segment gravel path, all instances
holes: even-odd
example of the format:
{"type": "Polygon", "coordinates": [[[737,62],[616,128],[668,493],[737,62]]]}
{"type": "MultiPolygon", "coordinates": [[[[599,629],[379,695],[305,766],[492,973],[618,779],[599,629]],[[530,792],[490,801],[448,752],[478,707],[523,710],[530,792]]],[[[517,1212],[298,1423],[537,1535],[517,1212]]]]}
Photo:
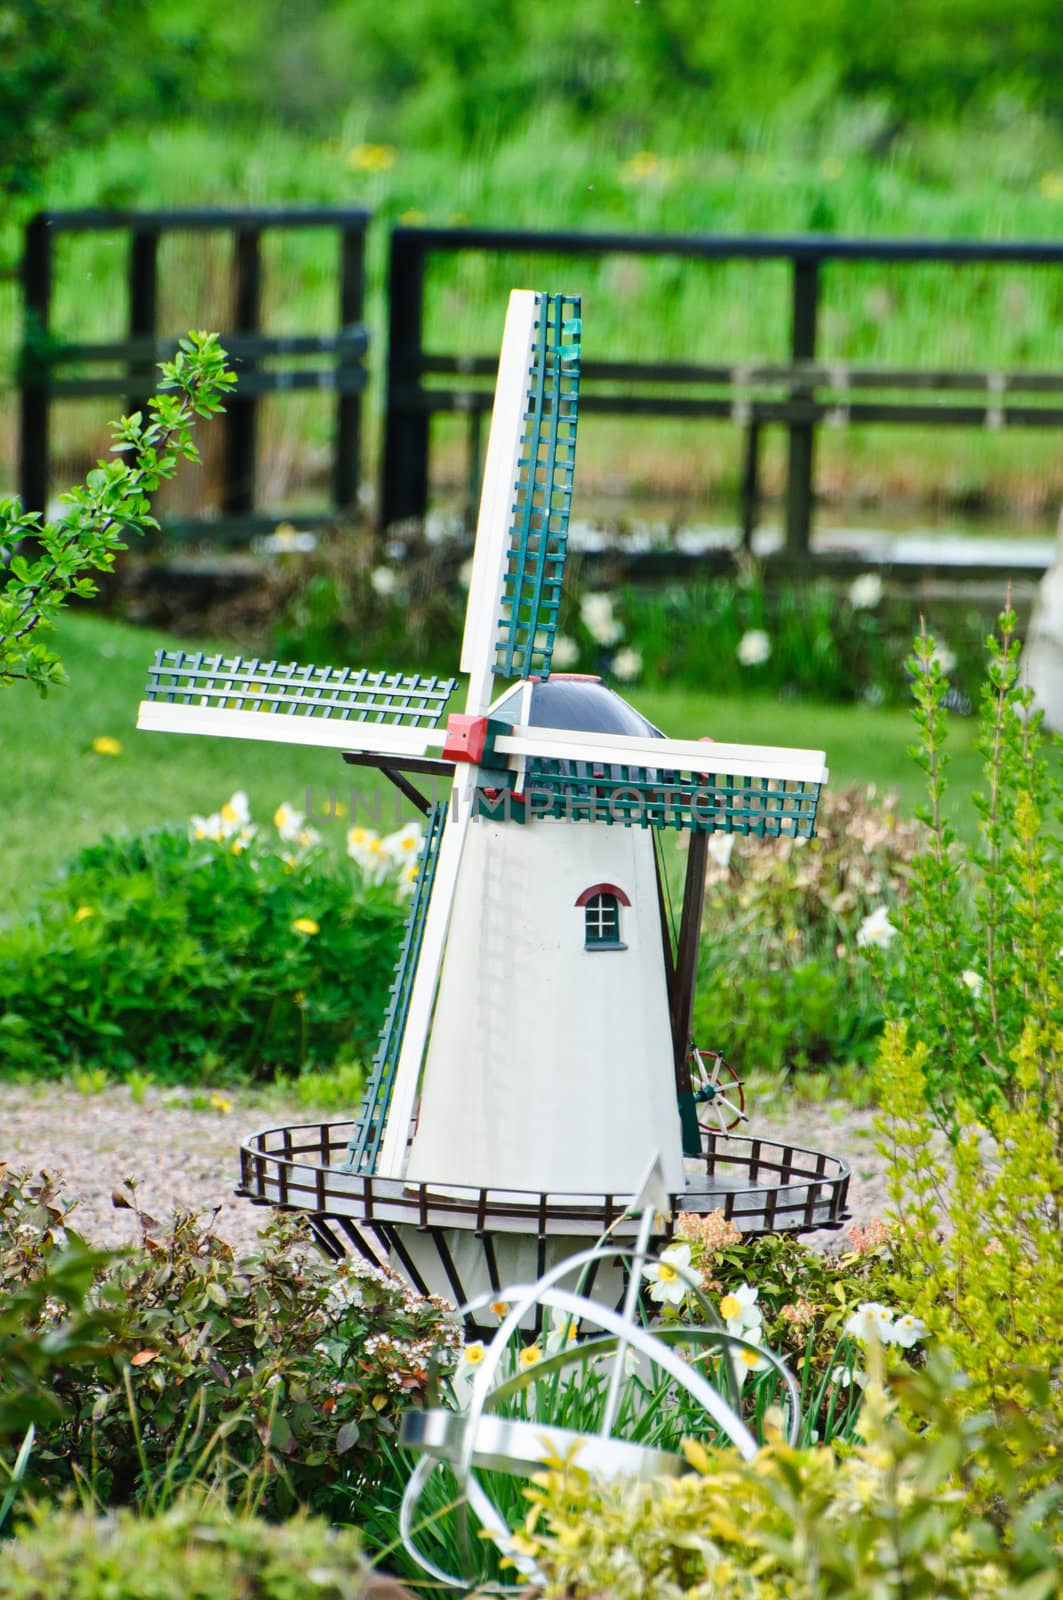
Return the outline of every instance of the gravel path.
{"type": "MultiPolygon", "coordinates": [[[[231,1193],[238,1173],[238,1146],[246,1135],[262,1127],[342,1118],[277,1103],[266,1107],[238,1094],[227,1094],[233,1109],[197,1109],[188,1103],[210,1098],[203,1092],[149,1090],[138,1104],[123,1085],[87,1095],[65,1087],[0,1087],[0,1160],[19,1170],[63,1175],[65,1192],[79,1202],[74,1226],[93,1243],[115,1245],[133,1241],[138,1230],[130,1212],[113,1208],[110,1197],[129,1178],[134,1179],[143,1209],[162,1221],[176,1207],[204,1212],[219,1211],[217,1231],[240,1251],[252,1247],[267,1215],[231,1193]]],[[[751,1129],[759,1135],[823,1149],[848,1160],[852,1169],[849,1203],[853,1219],[862,1223],[884,1214],[886,1203],[884,1164],[875,1147],[872,1112],[830,1101],[758,1117],[754,1104],[751,1129]]]]}

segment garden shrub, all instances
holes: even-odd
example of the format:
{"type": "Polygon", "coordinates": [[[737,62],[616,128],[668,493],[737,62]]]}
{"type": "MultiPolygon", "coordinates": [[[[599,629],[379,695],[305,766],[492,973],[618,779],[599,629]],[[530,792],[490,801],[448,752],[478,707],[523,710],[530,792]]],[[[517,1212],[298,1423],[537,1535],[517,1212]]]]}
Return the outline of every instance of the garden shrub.
{"type": "Polygon", "coordinates": [[[948,1127],[961,1100],[985,1120],[1002,1100],[1024,1099],[1029,1089],[1019,1082],[1019,1065],[1033,1047],[1043,1093],[1053,1099],[1063,1066],[1060,1051],[1063,999],[1058,953],[1063,947],[1063,860],[1057,828],[1063,791],[1048,761],[1041,714],[1032,710],[1032,692],[1021,683],[1015,613],[1006,610],[999,619],[998,634],[988,639],[988,673],[981,697],[978,747],[983,757],[987,792],[974,798],[979,814],[979,842],[962,848],[942,810],[947,764],[945,703],[949,687],[932,638],[922,633],[910,662],[920,740],[915,755],[927,778],[928,804],[919,813],[926,828],[924,845],[913,861],[899,953],[887,990],[891,1015],[907,1022],[911,1042],[927,1046],[920,1066],[927,1100],[941,1124],[948,1127]]]}
{"type": "MultiPolygon", "coordinates": [[[[165,1225],[137,1210],[142,1242],[136,1249],[83,1263],[84,1247],[52,1187],[7,1174],[0,1184],[0,1305],[11,1295],[20,1315],[0,1322],[0,1455],[11,1461],[31,1421],[37,1428],[26,1486],[38,1497],[52,1500],[79,1483],[102,1505],[162,1504],[175,1488],[191,1479],[216,1483],[229,1495],[248,1498],[269,1514],[288,1513],[297,1503],[326,1511],[344,1485],[343,1505],[372,1476],[381,1439],[395,1435],[400,1411],[418,1402],[426,1387],[430,1353],[454,1338],[441,1303],[417,1300],[395,1278],[364,1266],[326,1263],[286,1218],[270,1223],[259,1254],[242,1262],[210,1226],[185,1213],[165,1225]],[[40,1352],[29,1366],[9,1358],[29,1346],[40,1352]]],[[[133,1191],[116,1196],[119,1205],[137,1207],[133,1191]]]]}
{"type": "MultiPolygon", "coordinates": [[[[6,1546],[0,1568],[0,1600],[162,1600],[291,1600],[295,1594],[319,1600],[367,1600],[374,1592],[383,1600],[389,1589],[371,1577],[354,1530],[331,1530],[320,1520],[298,1516],[276,1527],[251,1517],[232,1517],[217,1502],[190,1496],[150,1518],[126,1510],[108,1518],[73,1509],[34,1511],[6,1546]]],[[[391,1591],[396,1600],[401,1593],[396,1584],[391,1591]]]]}
{"type": "Polygon", "coordinates": [[[934,1119],[926,1104],[928,1046],[910,1041],[906,1025],[894,1023],[886,1030],[880,1066],[883,1094],[880,1132],[890,1159],[890,1187],[896,1221],[897,1278],[903,1283],[914,1307],[966,1376],[968,1406],[1007,1412],[1024,1403],[1029,1373],[1052,1374],[1059,1448],[1063,1451],[1063,1386],[1060,1369],[1060,1331],[1063,1327],[1063,1072],[1045,1070],[1046,1056],[1063,1052],[1063,1026],[1048,1040],[1031,1023],[1014,1053],[1011,1092],[978,1119],[968,1104],[958,1108],[955,1143],[943,1151],[933,1143],[934,1119]]]}
{"type": "Polygon", "coordinates": [[[863,944],[878,937],[884,912],[903,898],[923,829],[897,815],[895,798],[852,787],[838,795],[826,790],[820,801],[816,837],[810,840],[736,838],[711,843],[693,1031],[700,1047],[718,1050],[742,1073],[755,1067],[775,1071],[870,1060],[880,1034],[883,1014],[880,995],[863,953],[863,944]]]}
{"type": "Polygon", "coordinates": [[[384,1012],[404,915],[396,893],[396,872],[375,874],[355,860],[335,857],[320,844],[263,838],[248,821],[213,836],[213,818],[200,818],[191,829],[167,827],[137,836],[109,838],[80,852],[24,919],[0,932],[0,1071],[55,1075],[77,1067],[102,1067],[119,1074],[148,1071],[166,1081],[268,1077],[370,1057],[384,1012]]]}
{"type": "Polygon", "coordinates": [[[955,1381],[943,1369],[901,1380],[906,1410],[920,1414],[921,1427],[910,1428],[879,1381],[869,1385],[861,1426],[866,1441],[841,1455],[826,1447],[795,1450],[776,1442],[747,1464],[730,1451],[687,1447],[698,1474],[641,1484],[620,1478],[602,1481],[561,1460],[533,1480],[530,1513],[513,1540],[514,1554],[532,1558],[546,1575],[545,1596],[576,1600],[607,1595],[613,1600],[777,1600],[817,1600],[874,1594],[880,1600],[987,1600],[996,1596],[1048,1600],[1063,1579],[1063,1491],[1059,1482],[1037,1489],[1037,1462],[1053,1442],[1028,1424],[1003,1425],[989,1416],[962,1417],[953,1410],[955,1381]]]}

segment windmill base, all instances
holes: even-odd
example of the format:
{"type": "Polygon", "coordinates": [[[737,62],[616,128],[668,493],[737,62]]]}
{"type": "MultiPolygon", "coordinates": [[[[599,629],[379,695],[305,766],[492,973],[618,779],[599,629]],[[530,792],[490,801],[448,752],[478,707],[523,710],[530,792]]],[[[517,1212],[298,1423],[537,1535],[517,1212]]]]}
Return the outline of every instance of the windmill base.
{"type": "MultiPolygon", "coordinates": [[[[304,1214],[319,1246],[334,1260],[353,1253],[375,1264],[396,1266],[420,1293],[438,1294],[461,1304],[481,1293],[502,1291],[508,1283],[532,1281],[557,1260],[593,1245],[608,1229],[619,1244],[636,1234],[637,1219],[627,1215],[631,1195],[553,1194],[486,1188],[461,1189],[342,1171],[353,1124],[337,1122],[268,1129],[252,1135],[240,1149],[241,1175],[237,1193],[256,1203],[304,1214]]],[[[742,1234],[793,1233],[837,1228],[847,1220],[848,1164],[825,1153],[755,1137],[705,1133],[701,1156],[687,1158],[687,1185],[672,1197],[673,1214],[721,1212],[742,1234]]],[[[593,1284],[586,1292],[604,1303],[617,1303],[623,1287],[618,1274],[615,1282],[593,1284]]]]}

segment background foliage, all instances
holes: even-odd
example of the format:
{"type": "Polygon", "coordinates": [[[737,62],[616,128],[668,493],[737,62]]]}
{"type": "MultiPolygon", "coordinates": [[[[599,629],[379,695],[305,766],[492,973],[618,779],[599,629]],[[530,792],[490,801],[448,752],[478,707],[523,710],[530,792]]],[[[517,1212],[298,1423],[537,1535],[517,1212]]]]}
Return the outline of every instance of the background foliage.
{"type": "Polygon", "coordinates": [[[369,883],[354,863],[316,847],[292,864],[283,850],[261,844],[238,852],[171,826],[133,837],[109,838],[80,852],[29,913],[0,933],[0,1071],[58,1074],[75,1066],[155,1072],[163,1081],[212,1081],[241,1076],[264,1080],[301,1067],[324,1069],[371,1056],[382,1018],[404,915],[392,883],[369,883]],[[319,930],[311,934],[296,926],[302,919],[319,930]]]}

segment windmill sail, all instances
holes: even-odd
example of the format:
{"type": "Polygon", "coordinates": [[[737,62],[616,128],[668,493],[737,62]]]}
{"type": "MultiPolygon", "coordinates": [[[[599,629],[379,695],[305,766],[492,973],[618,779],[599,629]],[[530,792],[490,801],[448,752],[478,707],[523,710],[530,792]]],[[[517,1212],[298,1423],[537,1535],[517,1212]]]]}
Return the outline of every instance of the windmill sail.
{"type": "Polygon", "coordinates": [[[438,803],[431,808],[420,858],[418,874],[410,904],[404,936],[391,988],[388,1009],[369,1079],[342,1170],[358,1173],[371,1173],[375,1171],[390,1104],[407,1022],[414,979],[420,957],[425,925],[446,817],[446,803],[438,803]]]}
{"type": "Polygon", "coordinates": [[[496,649],[495,672],[508,679],[549,675],[558,622],[567,549],[574,472],[578,403],[581,323],[579,300],[557,295],[537,296],[539,314],[513,524],[496,649]]]}
{"type": "Polygon", "coordinates": [[[343,749],[357,748],[418,756],[429,748],[423,734],[438,727],[455,686],[455,679],[269,661],[174,650],[159,650],[149,671],[149,679],[138,716],[138,728],[156,731],[191,733],[343,749]]]}
{"type": "Polygon", "coordinates": [[[505,326],[485,466],[461,665],[470,676],[469,711],[482,712],[490,702],[494,673],[515,679],[548,674],[556,635],[567,543],[575,458],[581,324],[578,298],[521,291],[511,293],[505,326]]]}

